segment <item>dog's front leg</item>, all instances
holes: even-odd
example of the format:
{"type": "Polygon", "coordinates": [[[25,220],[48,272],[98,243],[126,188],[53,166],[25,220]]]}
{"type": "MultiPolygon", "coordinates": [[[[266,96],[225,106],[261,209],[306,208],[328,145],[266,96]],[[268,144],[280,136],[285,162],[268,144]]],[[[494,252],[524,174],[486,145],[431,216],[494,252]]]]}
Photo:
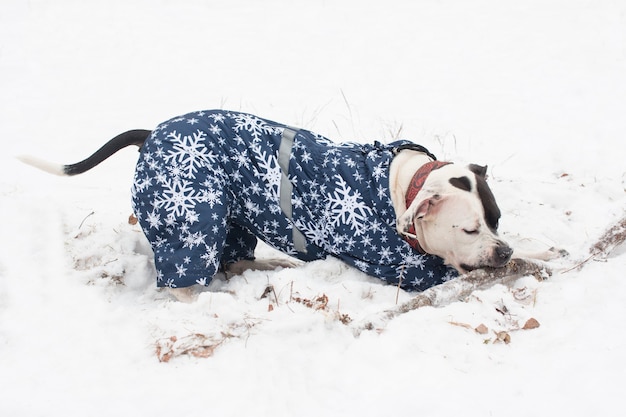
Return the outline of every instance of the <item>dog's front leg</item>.
{"type": "Polygon", "coordinates": [[[552,247],[547,250],[543,251],[535,251],[537,252],[526,251],[518,249],[514,249],[514,252],[511,258],[515,258],[546,261],[567,257],[569,254],[566,250],[552,247]]]}

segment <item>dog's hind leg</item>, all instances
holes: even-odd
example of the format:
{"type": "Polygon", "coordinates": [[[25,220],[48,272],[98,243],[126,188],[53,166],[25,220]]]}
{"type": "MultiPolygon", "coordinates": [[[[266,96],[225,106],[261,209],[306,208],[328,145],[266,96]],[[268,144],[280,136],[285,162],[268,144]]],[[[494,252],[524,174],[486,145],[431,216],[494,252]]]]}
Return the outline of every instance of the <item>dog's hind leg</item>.
{"type": "Polygon", "coordinates": [[[247,270],[254,270],[265,271],[274,270],[278,268],[294,268],[303,264],[303,262],[294,259],[274,258],[269,259],[241,260],[227,265],[226,270],[227,276],[231,276],[240,275],[247,270]]]}
{"type": "Polygon", "coordinates": [[[228,277],[242,274],[245,270],[273,270],[280,267],[287,268],[295,267],[301,264],[298,261],[284,258],[256,259],[254,255],[255,249],[257,245],[257,237],[245,227],[233,222],[229,223],[228,232],[221,262],[225,265],[224,269],[228,277]]]}
{"type": "Polygon", "coordinates": [[[176,288],[168,288],[168,291],[177,301],[185,303],[191,303],[197,300],[198,295],[194,288],[197,286],[190,286],[192,287],[176,288]]]}

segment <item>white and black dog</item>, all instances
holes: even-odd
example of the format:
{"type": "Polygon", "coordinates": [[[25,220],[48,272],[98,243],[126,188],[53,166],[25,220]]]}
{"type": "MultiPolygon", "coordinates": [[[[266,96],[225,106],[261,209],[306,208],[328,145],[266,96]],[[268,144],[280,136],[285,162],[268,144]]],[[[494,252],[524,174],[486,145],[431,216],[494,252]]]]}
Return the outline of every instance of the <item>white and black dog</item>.
{"type": "MultiPolygon", "coordinates": [[[[294,264],[283,260],[254,260],[257,237],[280,251],[304,261],[334,256],[366,273],[410,290],[422,290],[452,278],[457,274],[483,267],[501,267],[510,260],[514,250],[496,235],[500,212],[486,181],[486,168],[477,165],[463,166],[440,162],[424,148],[407,141],[382,144],[334,143],[319,135],[244,113],[213,110],[191,113],[168,120],[153,130],[132,130],[115,137],[86,160],[72,165],[57,165],[29,157],[21,158],[25,162],[58,175],[75,175],[89,170],[120,149],[130,145],[140,146],[140,151],[132,191],[134,212],[153,248],[158,286],[187,289],[196,284],[207,285],[218,270],[240,272],[247,268],[266,269],[294,264]]],[[[552,258],[556,252],[550,251],[538,255],[544,259],[552,258]]]]}

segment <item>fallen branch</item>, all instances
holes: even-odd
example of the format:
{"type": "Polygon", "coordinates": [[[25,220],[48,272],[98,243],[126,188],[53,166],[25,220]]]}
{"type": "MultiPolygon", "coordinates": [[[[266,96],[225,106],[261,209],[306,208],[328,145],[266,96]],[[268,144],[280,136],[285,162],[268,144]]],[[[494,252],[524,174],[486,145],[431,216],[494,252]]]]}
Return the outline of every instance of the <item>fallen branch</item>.
{"type": "Polygon", "coordinates": [[[626,216],[608,229],[590,249],[591,256],[601,259],[606,259],[615,248],[623,243],[626,239],[626,216]]]}
{"type": "Polygon", "coordinates": [[[367,320],[353,331],[358,335],[364,330],[374,330],[382,328],[390,320],[400,315],[425,306],[442,306],[466,297],[476,290],[494,285],[498,283],[507,284],[523,276],[533,275],[540,280],[546,279],[553,273],[545,265],[523,259],[513,259],[502,268],[488,268],[476,270],[440,285],[427,289],[408,301],[392,309],[386,310],[367,320]]]}
{"type": "Polygon", "coordinates": [[[591,260],[606,260],[615,249],[626,241],[626,216],[607,229],[594,244],[590,247],[589,251],[590,255],[586,259],[563,271],[560,273],[566,273],[575,270],[579,270],[591,260]]]}
{"type": "MultiPolygon", "coordinates": [[[[466,297],[476,290],[494,285],[498,283],[507,284],[523,276],[532,275],[540,280],[547,279],[553,272],[544,265],[528,260],[520,259],[513,259],[504,267],[496,269],[492,268],[476,270],[440,285],[429,288],[407,302],[393,309],[386,310],[367,320],[353,331],[358,335],[364,330],[374,330],[383,328],[388,321],[404,313],[426,306],[442,306],[466,297]]],[[[626,217],[623,218],[606,230],[596,242],[590,248],[590,255],[586,260],[563,272],[567,272],[573,269],[580,269],[591,259],[605,259],[611,254],[613,250],[626,241],[626,217]]]]}

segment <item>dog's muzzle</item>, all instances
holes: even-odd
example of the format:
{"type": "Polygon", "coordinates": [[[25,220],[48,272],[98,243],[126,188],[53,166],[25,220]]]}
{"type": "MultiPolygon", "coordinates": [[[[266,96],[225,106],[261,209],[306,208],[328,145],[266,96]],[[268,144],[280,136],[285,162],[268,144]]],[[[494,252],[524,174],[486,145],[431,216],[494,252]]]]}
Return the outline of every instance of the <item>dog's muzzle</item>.
{"type": "Polygon", "coordinates": [[[505,266],[510,260],[513,253],[513,249],[504,242],[499,241],[493,250],[491,256],[479,265],[475,265],[461,264],[461,268],[467,272],[482,268],[488,267],[493,268],[499,268],[505,266]]]}

